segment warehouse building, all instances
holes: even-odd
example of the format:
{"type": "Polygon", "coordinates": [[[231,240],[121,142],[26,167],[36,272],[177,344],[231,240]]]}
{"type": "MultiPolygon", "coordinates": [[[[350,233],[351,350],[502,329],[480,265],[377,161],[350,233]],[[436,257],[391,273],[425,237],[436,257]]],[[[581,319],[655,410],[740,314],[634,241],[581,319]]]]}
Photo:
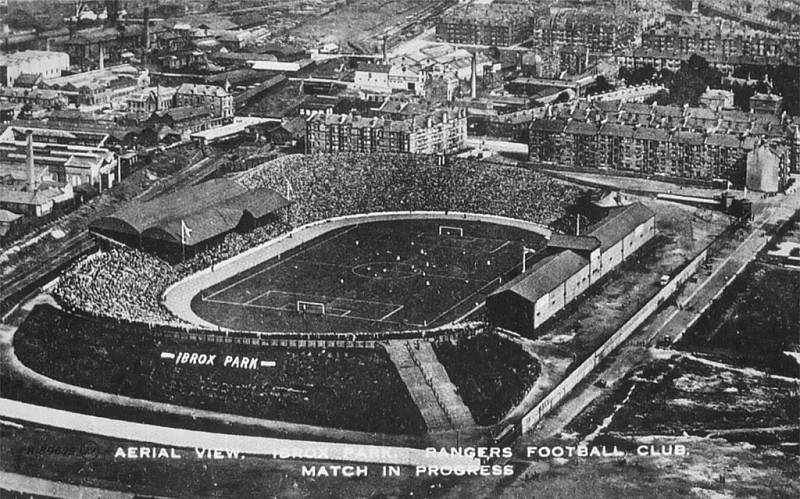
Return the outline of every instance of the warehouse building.
{"type": "Polygon", "coordinates": [[[534,331],[637,251],[655,236],[655,217],[652,211],[640,203],[634,203],[612,214],[598,226],[585,235],[576,236],[553,234],[548,242],[547,250],[550,254],[537,262],[527,271],[503,285],[489,295],[486,301],[488,317],[491,324],[525,335],[533,335],[534,331]]]}
{"type": "Polygon", "coordinates": [[[25,75],[41,75],[44,79],[62,76],[61,72],[70,68],[70,59],[68,54],[61,52],[30,50],[6,54],[0,53],[0,86],[13,87],[20,76],[25,75]]]}

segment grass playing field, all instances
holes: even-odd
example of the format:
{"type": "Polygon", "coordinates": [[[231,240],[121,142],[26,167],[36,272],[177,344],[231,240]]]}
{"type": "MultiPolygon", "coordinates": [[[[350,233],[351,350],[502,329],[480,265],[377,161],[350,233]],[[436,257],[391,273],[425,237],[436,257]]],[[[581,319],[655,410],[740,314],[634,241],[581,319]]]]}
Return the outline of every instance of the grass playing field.
{"type": "MultiPolygon", "coordinates": [[[[445,220],[408,220],[388,222],[375,222],[331,231],[276,258],[262,263],[199,293],[192,299],[192,308],[198,315],[215,324],[240,330],[298,332],[357,332],[399,330],[440,326],[463,316],[480,304],[488,293],[520,271],[523,246],[541,250],[547,243],[541,235],[516,228],[480,222],[445,220]]],[[[537,260],[537,255],[528,254],[528,263],[537,260]]]]}

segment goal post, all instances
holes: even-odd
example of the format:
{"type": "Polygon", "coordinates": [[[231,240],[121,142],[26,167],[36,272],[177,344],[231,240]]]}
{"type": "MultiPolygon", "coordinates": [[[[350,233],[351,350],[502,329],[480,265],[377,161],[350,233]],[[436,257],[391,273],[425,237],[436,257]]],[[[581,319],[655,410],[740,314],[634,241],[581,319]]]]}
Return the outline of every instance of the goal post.
{"type": "Polygon", "coordinates": [[[438,230],[440,236],[444,235],[462,237],[464,236],[463,227],[453,226],[440,225],[438,230]]]}
{"type": "Polygon", "coordinates": [[[326,313],[326,308],[324,303],[299,300],[298,299],[296,303],[297,307],[297,312],[302,313],[315,313],[323,315],[327,314],[326,313]]]}

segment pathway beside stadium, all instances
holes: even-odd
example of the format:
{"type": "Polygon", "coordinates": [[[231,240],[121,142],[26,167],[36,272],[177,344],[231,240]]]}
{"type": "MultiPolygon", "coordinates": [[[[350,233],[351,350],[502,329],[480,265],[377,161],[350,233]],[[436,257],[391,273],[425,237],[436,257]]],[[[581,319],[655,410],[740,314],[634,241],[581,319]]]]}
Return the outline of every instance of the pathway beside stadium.
{"type": "Polygon", "coordinates": [[[385,343],[386,350],[389,355],[414,402],[418,407],[430,433],[445,432],[454,430],[447,415],[437,399],[432,387],[426,380],[425,376],[412,357],[406,342],[394,341],[385,343]]]}
{"type": "Polygon", "coordinates": [[[0,416],[7,419],[133,442],[185,449],[207,449],[236,452],[246,455],[257,455],[289,460],[306,459],[316,461],[340,461],[354,463],[372,463],[411,466],[440,467],[467,470],[477,470],[481,463],[475,458],[413,448],[281,439],[209,432],[153,425],[106,418],[71,412],[0,398],[0,416]]]}
{"type": "Polygon", "coordinates": [[[457,389],[449,377],[444,367],[439,361],[430,342],[416,342],[410,351],[413,357],[417,359],[420,368],[426,378],[431,380],[431,384],[454,429],[463,430],[476,426],[475,420],[459,394],[457,389]]]}

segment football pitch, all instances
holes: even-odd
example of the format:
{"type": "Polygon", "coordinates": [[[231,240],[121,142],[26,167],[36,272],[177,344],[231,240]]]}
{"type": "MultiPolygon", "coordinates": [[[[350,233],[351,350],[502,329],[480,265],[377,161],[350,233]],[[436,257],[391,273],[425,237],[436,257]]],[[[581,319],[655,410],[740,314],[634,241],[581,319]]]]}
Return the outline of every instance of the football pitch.
{"type": "MultiPolygon", "coordinates": [[[[368,223],[334,230],[200,292],[192,301],[192,310],[207,321],[232,329],[271,332],[360,332],[400,330],[440,326],[468,315],[477,308],[491,291],[521,271],[523,246],[538,250],[545,248],[546,242],[541,235],[517,228],[481,222],[453,220],[406,220],[368,223]]],[[[540,257],[536,254],[527,254],[528,265],[540,257]]]]}

